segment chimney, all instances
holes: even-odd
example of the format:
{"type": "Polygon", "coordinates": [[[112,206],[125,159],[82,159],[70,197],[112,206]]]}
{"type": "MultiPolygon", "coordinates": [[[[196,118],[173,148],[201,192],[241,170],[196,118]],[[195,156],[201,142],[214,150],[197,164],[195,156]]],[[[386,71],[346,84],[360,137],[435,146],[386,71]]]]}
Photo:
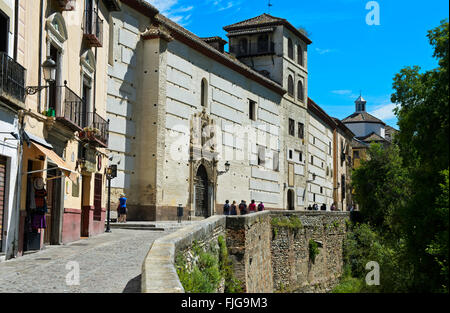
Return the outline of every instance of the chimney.
{"type": "Polygon", "coordinates": [[[217,50],[222,53],[224,53],[224,47],[226,43],[227,45],[227,41],[218,36],[214,36],[216,37],[211,37],[201,38],[204,42],[208,44],[217,50]]]}

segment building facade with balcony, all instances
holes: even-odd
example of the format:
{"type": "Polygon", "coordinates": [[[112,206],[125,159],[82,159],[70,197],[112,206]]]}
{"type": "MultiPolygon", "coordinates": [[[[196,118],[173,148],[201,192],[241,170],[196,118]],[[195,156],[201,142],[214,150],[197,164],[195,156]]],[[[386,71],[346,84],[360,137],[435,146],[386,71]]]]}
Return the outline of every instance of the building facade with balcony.
{"type": "Polygon", "coordinates": [[[22,118],[19,122],[23,150],[21,160],[22,178],[20,184],[19,215],[17,219],[18,231],[11,244],[14,248],[9,255],[16,256],[28,250],[40,249],[46,244],[62,244],[104,232],[106,202],[103,195],[106,184],[105,171],[107,163],[108,123],[106,116],[106,95],[107,83],[105,79],[109,52],[109,19],[111,11],[120,10],[116,0],[56,0],[26,1],[18,0],[17,4],[21,18],[17,45],[26,69],[26,97],[22,118]],[[41,196],[40,181],[44,182],[45,196],[45,210],[38,209],[43,202],[37,200],[41,196]],[[46,224],[43,228],[44,217],[46,224]]]}
{"type": "Polygon", "coordinates": [[[0,5],[0,257],[6,253],[8,240],[12,239],[15,228],[12,222],[16,205],[17,186],[19,155],[20,148],[18,139],[19,133],[19,111],[25,108],[25,88],[26,70],[23,66],[23,59],[21,54],[19,54],[17,43],[14,38],[17,32],[18,13],[13,1],[0,0],[0,5]]]}

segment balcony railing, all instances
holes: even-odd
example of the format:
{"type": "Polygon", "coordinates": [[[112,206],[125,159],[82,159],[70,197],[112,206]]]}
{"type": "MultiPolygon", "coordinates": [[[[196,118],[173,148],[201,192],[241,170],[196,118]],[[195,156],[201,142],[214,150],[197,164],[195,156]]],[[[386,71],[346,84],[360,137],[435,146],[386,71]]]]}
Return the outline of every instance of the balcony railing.
{"type": "Polygon", "coordinates": [[[25,85],[26,69],[19,64],[10,57],[4,52],[0,52],[0,97],[4,98],[16,105],[23,107],[24,105],[26,93],[25,90],[25,85]]]}
{"type": "Polygon", "coordinates": [[[108,141],[109,121],[107,121],[95,112],[90,112],[87,114],[88,126],[84,128],[80,135],[81,139],[88,141],[93,144],[99,146],[107,147],[108,141]]]}
{"type": "Polygon", "coordinates": [[[103,37],[103,20],[99,16],[98,12],[94,8],[89,10],[85,10],[83,23],[84,37],[89,44],[94,47],[102,47],[103,37]]]}
{"type": "Polygon", "coordinates": [[[274,42],[260,42],[258,43],[250,43],[246,45],[234,44],[236,45],[230,45],[230,53],[234,54],[237,57],[260,56],[259,55],[275,54],[275,46],[274,42]]]}
{"type": "Polygon", "coordinates": [[[83,129],[87,122],[86,118],[85,107],[84,101],[74,92],[70,88],[66,86],[55,87],[59,89],[59,93],[62,97],[62,108],[61,113],[56,115],[56,119],[74,131],[79,131],[83,129]]]}

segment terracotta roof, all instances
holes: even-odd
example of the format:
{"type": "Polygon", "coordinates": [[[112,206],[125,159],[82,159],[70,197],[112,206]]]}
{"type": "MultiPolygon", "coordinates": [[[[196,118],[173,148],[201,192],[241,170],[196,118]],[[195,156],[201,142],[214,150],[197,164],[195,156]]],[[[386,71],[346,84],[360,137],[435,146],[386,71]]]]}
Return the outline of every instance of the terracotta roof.
{"type": "Polygon", "coordinates": [[[374,132],[371,133],[365,136],[361,137],[355,137],[358,139],[367,143],[374,141],[379,142],[383,142],[387,141],[387,140],[374,132]]]}
{"type": "Polygon", "coordinates": [[[265,14],[236,23],[223,27],[224,30],[228,32],[245,29],[268,26],[275,26],[282,25],[286,27],[291,31],[304,40],[307,44],[311,44],[312,42],[304,33],[300,31],[291,24],[285,19],[272,16],[268,14],[264,13],[265,14]]]}
{"type": "Polygon", "coordinates": [[[307,105],[308,109],[314,113],[332,128],[334,128],[333,129],[337,127],[337,125],[333,118],[328,115],[324,110],[311,99],[308,97],[307,105]]]}
{"type": "Polygon", "coordinates": [[[370,145],[362,141],[357,139],[358,138],[353,138],[351,144],[352,148],[366,148],[370,145]]]}
{"type": "Polygon", "coordinates": [[[384,122],[370,114],[366,112],[356,112],[342,120],[343,123],[358,123],[362,122],[371,123],[379,123],[383,125],[387,125],[384,122]]]}
{"type": "Polygon", "coordinates": [[[273,32],[275,29],[275,27],[260,27],[262,28],[246,29],[242,30],[231,31],[226,34],[227,37],[231,37],[235,36],[246,35],[254,34],[263,33],[273,32]]]}
{"type": "Polygon", "coordinates": [[[241,62],[234,57],[227,53],[222,53],[191,32],[161,14],[158,14],[154,17],[155,21],[165,26],[170,32],[173,38],[182,42],[194,49],[211,58],[240,73],[246,77],[255,81],[281,95],[285,94],[286,90],[281,85],[257,72],[250,67],[241,62]]]}
{"type": "Polygon", "coordinates": [[[205,37],[199,38],[202,40],[206,42],[207,43],[215,42],[219,42],[223,44],[225,44],[228,42],[219,36],[214,36],[212,37],[205,37]]]}

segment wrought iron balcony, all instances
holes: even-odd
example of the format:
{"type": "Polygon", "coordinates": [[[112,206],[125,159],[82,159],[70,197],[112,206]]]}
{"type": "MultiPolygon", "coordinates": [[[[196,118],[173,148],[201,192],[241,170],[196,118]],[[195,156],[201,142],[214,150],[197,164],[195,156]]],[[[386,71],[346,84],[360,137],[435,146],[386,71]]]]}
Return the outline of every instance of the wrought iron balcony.
{"type": "Polygon", "coordinates": [[[234,54],[237,57],[244,57],[257,56],[275,54],[275,46],[274,42],[261,42],[257,43],[250,43],[246,45],[242,45],[238,44],[230,45],[230,53],[234,54]]]}
{"type": "Polygon", "coordinates": [[[26,93],[25,89],[25,85],[26,69],[10,57],[4,52],[0,52],[0,97],[6,100],[11,103],[20,107],[24,107],[26,93]]]}
{"type": "Polygon", "coordinates": [[[74,92],[70,88],[66,86],[57,87],[62,98],[62,109],[59,114],[56,114],[56,119],[74,131],[81,131],[86,124],[87,120],[86,119],[85,105],[83,100],[74,92]]]}
{"type": "Polygon", "coordinates": [[[103,37],[103,20],[99,16],[98,11],[94,9],[85,10],[84,14],[83,25],[84,37],[89,44],[93,47],[102,47],[103,37]]]}
{"type": "Polygon", "coordinates": [[[87,115],[88,125],[79,133],[80,139],[88,142],[96,146],[107,147],[108,143],[109,120],[107,121],[95,112],[89,112],[87,115]]]}

